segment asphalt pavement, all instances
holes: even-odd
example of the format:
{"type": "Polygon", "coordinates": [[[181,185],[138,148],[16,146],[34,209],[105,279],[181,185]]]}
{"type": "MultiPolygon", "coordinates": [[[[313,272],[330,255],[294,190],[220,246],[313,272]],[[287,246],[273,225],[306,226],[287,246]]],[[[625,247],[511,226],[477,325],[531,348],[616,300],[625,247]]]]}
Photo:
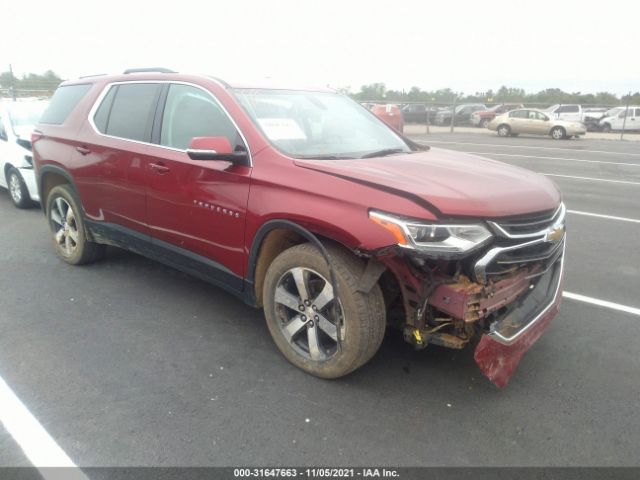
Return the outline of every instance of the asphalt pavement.
{"type": "MultiPolygon", "coordinates": [[[[3,190],[0,206],[0,376],[72,461],[81,466],[227,466],[231,465],[558,466],[634,466],[639,464],[640,422],[640,314],[566,298],[553,325],[524,358],[507,388],[498,390],[479,374],[470,350],[459,352],[433,347],[418,353],[396,336],[389,336],[371,363],[343,379],[330,382],[312,377],[290,365],[275,348],[260,312],[212,286],[134,254],[111,248],[105,261],[82,267],[70,267],[55,257],[41,210],[16,210],[3,190]]],[[[640,308],[640,143],[582,139],[561,141],[531,137],[506,138],[459,134],[432,134],[413,137],[434,146],[471,152],[547,174],[561,187],[569,211],[566,291],[631,308],[640,308]]],[[[31,464],[12,435],[0,427],[0,466],[18,466],[31,464]]]]}

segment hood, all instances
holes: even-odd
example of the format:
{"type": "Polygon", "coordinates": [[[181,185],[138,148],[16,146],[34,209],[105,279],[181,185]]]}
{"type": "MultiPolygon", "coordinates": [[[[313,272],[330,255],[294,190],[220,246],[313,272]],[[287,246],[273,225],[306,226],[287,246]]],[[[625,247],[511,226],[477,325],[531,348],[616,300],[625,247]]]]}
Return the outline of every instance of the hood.
{"type": "MultiPolygon", "coordinates": [[[[517,215],[555,209],[561,201],[561,196],[556,186],[544,176],[527,170],[477,156],[450,150],[433,148],[429,151],[367,159],[339,160],[295,160],[298,166],[393,192],[411,199],[422,206],[427,202],[440,217],[474,217],[491,218],[517,215]]],[[[389,213],[403,214],[391,209],[389,213]]]]}

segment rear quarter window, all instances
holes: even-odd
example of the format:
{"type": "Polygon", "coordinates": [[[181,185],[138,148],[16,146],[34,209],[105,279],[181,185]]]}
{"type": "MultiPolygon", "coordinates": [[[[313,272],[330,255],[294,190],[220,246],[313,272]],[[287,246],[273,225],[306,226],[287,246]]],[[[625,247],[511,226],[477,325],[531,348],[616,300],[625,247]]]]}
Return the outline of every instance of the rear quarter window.
{"type": "Polygon", "coordinates": [[[39,123],[59,125],[64,123],[69,115],[89,90],[92,84],[79,84],[59,87],[56,91],[51,99],[48,107],[44,112],[39,123]]]}

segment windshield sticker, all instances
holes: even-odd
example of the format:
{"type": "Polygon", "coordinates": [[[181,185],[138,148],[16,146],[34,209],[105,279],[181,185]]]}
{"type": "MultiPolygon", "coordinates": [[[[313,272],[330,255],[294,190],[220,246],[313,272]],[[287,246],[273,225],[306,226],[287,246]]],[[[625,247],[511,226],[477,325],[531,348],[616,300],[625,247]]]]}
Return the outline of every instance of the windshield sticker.
{"type": "Polygon", "coordinates": [[[308,138],[295,120],[286,118],[262,118],[258,120],[262,128],[268,137],[272,140],[305,140],[308,138]]]}

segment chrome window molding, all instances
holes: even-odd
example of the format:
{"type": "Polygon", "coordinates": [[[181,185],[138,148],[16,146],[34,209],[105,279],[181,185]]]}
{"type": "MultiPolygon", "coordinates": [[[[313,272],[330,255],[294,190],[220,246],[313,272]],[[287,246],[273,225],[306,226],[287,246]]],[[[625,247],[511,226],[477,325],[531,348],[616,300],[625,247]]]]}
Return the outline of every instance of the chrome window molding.
{"type": "MultiPolygon", "coordinates": [[[[175,84],[192,86],[201,90],[210,96],[221,109],[231,122],[243,141],[246,149],[249,161],[249,167],[253,167],[253,160],[249,145],[244,134],[227,110],[216,97],[207,89],[199,85],[189,82],[173,80],[127,80],[107,83],[94,103],[88,115],[88,121],[95,133],[100,136],[108,138],[112,138],[138,144],[156,147],[172,151],[181,152],[186,155],[188,149],[181,149],[165,146],[160,144],[135,140],[106,134],[99,131],[94,122],[94,117],[99,107],[111,88],[117,85],[136,84],[175,84]]],[[[221,84],[218,80],[216,83],[221,84]]]]}

